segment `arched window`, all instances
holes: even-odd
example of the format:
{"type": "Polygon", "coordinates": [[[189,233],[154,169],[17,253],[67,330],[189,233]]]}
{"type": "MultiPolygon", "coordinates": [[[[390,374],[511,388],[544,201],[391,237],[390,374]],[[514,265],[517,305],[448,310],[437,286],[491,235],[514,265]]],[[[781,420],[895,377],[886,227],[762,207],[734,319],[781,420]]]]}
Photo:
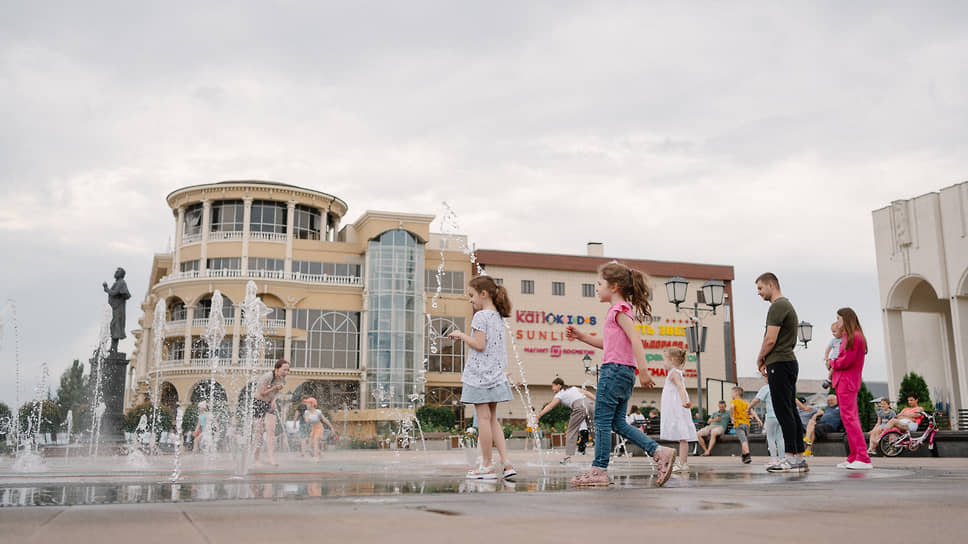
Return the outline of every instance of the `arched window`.
{"type": "Polygon", "coordinates": [[[425,353],[428,359],[428,372],[454,372],[459,373],[463,371],[464,359],[464,346],[461,341],[451,339],[444,335],[451,330],[463,330],[465,320],[461,317],[433,317],[431,321],[431,329],[425,341],[425,353]]]}
{"type": "MultiPolygon", "coordinates": [[[[212,303],[211,297],[210,295],[199,301],[195,307],[194,318],[197,319],[206,319],[210,316],[212,303]]],[[[223,301],[222,306],[222,316],[225,318],[230,318],[234,317],[235,308],[231,299],[223,294],[222,297],[223,301]]]]}
{"type": "Polygon", "coordinates": [[[293,313],[293,328],[307,330],[306,340],[293,340],[292,345],[292,365],[297,368],[359,369],[359,314],[355,312],[297,309],[293,313]]]}
{"type": "Polygon", "coordinates": [[[184,302],[180,299],[174,299],[168,306],[168,321],[174,322],[177,321],[182,321],[187,319],[187,308],[184,302]]]}

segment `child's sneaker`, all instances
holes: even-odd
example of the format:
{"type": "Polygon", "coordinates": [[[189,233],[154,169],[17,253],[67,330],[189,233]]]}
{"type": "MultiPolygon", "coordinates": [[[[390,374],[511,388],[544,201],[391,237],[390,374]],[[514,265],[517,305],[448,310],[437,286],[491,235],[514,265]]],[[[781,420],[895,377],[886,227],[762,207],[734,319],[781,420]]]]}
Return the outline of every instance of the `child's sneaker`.
{"type": "Polygon", "coordinates": [[[674,473],[680,473],[689,472],[690,469],[688,463],[681,463],[677,460],[674,465],[673,470],[674,473]]]}
{"type": "Polygon", "coordinates": [[[507,479],[517,475],[516,470],[509,464],[505,464],[503,467],[503,479],[507,479]]]}
{"type": "Polygon", "coordinates": [[[752,462],[752,458],[751,453],[746,453],[742,454],[742,462],[745,464],[749,464],[752,462]]]}
{"type": "Polygon", "coordinates": [[[812,448],[808,446],[803,453],[804,456],[811,456],[813,455],[812,448]]]}

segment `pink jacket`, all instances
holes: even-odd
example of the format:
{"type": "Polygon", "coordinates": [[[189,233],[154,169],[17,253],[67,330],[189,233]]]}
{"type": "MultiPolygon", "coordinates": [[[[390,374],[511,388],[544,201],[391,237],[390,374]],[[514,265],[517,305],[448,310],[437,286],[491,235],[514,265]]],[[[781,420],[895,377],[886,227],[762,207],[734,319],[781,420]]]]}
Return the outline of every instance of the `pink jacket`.
{"type": "Polygon", "coordinates": [[[846,338],[842,341],[839,355],[831,363],[832,374],[831,379],[833,387],[839,392],[844,391],[859,391],[862,380],[862,374],[866,351],[866,340],[863,335],[857,332],[854,339],[853,345],[848,351],[846,338]]]}

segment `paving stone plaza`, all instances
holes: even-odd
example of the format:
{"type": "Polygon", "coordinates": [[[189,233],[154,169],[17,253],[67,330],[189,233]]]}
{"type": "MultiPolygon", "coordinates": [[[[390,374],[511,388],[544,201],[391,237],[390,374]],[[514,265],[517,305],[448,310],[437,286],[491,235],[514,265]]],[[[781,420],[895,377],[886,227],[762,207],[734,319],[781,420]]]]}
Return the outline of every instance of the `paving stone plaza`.
{"type": "Polygon", "coordinates": [[[918,538],[928,542],[954,542],[968,527],[967,460],[963,458],[875,458],[875,471],[853,473],[836,468],[839,457],[814,457],[806,474],[767,474],[761,457],[744,466],[737,457],[690,457],[691,472],[673,475],[664,488],[654,488],[650,461],[641,457],[619,459],[611,465],[612,486],[598,489],[573,489],[567,479],[588,466],[588,457],[563,467],[551,453],[542,467],[534,455],[517,454],[519,475],[511,482],[485,482],[464,480],[465,458],[460,452],[329,451],[320,462],[282,455],[279,467],[257,468],[243,479],[234,479],[228,467],[200,456],[184,456],[180,481],[172,485],[170,455],[135,470],[125,466],[125,459],[91,462],[49,459],[46,473],[12,473],[7,460],[0,467],[0,542],[176,542],[180,543],[269,541],[276,542],[309,538],[353,542],[385,541],[404,542],[602,540],[610,537],[721,542],[802,542],[900,540],[918,538]]]}

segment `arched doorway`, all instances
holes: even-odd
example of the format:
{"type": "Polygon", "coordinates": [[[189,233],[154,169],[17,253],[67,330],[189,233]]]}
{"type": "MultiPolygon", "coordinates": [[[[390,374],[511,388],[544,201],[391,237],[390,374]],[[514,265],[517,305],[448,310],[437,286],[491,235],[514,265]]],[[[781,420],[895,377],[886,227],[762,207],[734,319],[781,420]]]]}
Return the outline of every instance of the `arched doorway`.
{"type": "Polygon", "coordinates": [[[173,417],[176,413],[179,401],[179,396],[176,388],[171,382],[164,382],[160,385],[159,400],[161,405],[170,411],[173,417]]]}

